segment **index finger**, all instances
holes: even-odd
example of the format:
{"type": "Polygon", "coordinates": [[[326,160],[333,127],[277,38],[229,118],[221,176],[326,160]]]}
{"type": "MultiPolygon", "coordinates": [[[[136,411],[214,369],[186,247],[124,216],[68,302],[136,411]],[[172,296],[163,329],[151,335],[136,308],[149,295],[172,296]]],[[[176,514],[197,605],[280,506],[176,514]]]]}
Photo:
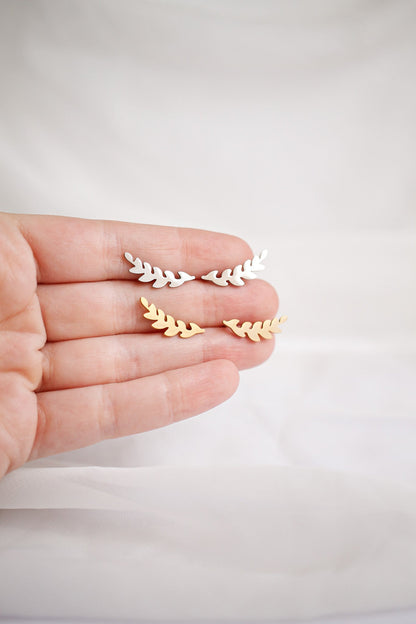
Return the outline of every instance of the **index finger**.
{"type": "Polygon", "coordinates": [[[215,269],[222,270],[240,263],[253,255],[250,247],[240,238],[226,234],[196,229],[162,226],[114,221],[83,219],[69,217],[38,215],[15,215],[21,231],[31,247],[37,264],[38,282],[47,284],[72,282],[97,281],[119,279],[138,279],[127,270],[132,267],[124,257],[125,251],[163,270],[169,270],[175,273],[182,270],[199,277],[206,272],[215,269]]]}

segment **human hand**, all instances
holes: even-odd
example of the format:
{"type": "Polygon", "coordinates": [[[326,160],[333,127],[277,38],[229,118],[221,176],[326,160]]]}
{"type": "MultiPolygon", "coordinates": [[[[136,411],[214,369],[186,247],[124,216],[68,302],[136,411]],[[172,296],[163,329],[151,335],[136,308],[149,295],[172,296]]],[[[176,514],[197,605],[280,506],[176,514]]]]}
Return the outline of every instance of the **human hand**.
{"type": "Polygon", "coordinates": [[[259,364],[270,356],[274,339],[257,343],[234,337],[222,324],[223,319],[255,320],[273,317],[277,309],[277,295],[270,285],[260,280],[248,281],[244,287],[218,287],[200,280],[194,280],[178,288],[153,289],[151,285],[140,283],[129,271],[123,252],[129,251],[154,265],[174,271],[183,270],[198,276],[214,268],[232,267],[253,255],[248,245],[236,237],[207,231],[47,216],[0,214],[0,477],[29,460],[90,445],[104,439],[132,434],[167,425],[210,409],[232,395],[238,384],[238,370],[259,364]],[[142,295],[175,318],[195,322],[207,330],[191,339],[169,338],[153,329],[139,303],[142,295]]]}

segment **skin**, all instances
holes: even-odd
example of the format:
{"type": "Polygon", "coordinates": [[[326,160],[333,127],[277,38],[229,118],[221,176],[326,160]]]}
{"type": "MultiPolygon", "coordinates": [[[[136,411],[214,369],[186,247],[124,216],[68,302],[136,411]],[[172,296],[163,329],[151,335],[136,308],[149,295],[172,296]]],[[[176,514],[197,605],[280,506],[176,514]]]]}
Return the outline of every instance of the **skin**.
{"type": "Polygon", "coordinates": [[[224,319],[261,320],[275,316],[279,303],[273,287],[259,279],[246,282],[244,287],[218,287],[197,279],[178,288],[153,289],[149,284],[140,283],[129,271],[123,252],[128,251],[153,265],[176,272],[182,270],[199,277],[210,269],[233,267],[254,255],[248,245],[237,237],[199,230],[49,216],[0,214],[0,477],[30,460],[86,446],[102,440],[155,429],[203,412],[228,399],[238,387],[238,370],[261,364],[272,352],[274,339],[256,343],[236,337],[221,324],[224,319]],[[142,295],[176,319],[197,322],[206,332],[185,340],[177,337],[167,338],[145,319],[139,301],[142,295]]]}

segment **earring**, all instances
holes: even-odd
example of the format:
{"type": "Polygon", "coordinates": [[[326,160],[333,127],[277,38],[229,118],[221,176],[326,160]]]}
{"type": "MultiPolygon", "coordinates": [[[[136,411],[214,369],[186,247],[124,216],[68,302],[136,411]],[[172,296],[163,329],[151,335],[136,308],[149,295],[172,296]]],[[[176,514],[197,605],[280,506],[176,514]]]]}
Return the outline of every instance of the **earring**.
{"type": "Polygon", "coordinates": [[[223,324],[228,327],[239,337],[247,337],[253,341],[259,342],[261,337],[265,339],[271,339],[273,333],[281,333],[280,325],[284,323],[287,320],[288,316],[283,316],[278,319],[266,320],[263,322],[259,321],[252,323],[248,321],[244,322],[241,326],[237,326],[240,322],[239,319],[233,319],[228,321],[224,320],[223,324]]]}
{"type": "Polygon", "coordinates": [[[130,253],[126,252],[124,257],[134,266],[128,270],[130,273],[141,275],[137,279],[142,282],[148,282],[155,281],[152,285],[155,288],[161,288],[167,284],[171,287],[177,287],[188,281],[194,280],[196,276],[192,276],[183,271],[179,271],[179,278],[176,278],[173,272],[168,270],[163,273],[159,267],[153,267],[147,262],[142,263],[140,258],[133,259],[133,257],[130,253]]]}
{"type": "Polygon", "coordinates": [[[144,317],[153,321],[152,326],[157,329],[166,329],[163,335],[171,337],[178,334],[182,338],[188,338],[200,333],[205,333],[204,329],[200,327],[195,323],[191,322],[190,325],[190,329],[187,328],[185,323],[181,320],[176,321],[172,316],[166,315],[164,311],[156,308],[156,306],[148,301],[145,297],[141,297],[140,301],[143,306],[148,312],[144,313],[144,317]]]}
{"type": "Polygon", "coordinates": [[[254,272],[266,269],[262,262],[268,254],[268,250],[263,250],[260,255],[256,255],[251,259],[246,260],[243,265],[238,265],[233,268],[235,269],[226,269],[218,276],[218,270],[214,270],[205,275],[201,276],[201,279],[208,281],[212,281],[215,285],[222,286],[228,286],[230,284],[237,286],[241,286],[245,285],[243,279],[249,280],[254,279],[258,276],[254,272]]]}

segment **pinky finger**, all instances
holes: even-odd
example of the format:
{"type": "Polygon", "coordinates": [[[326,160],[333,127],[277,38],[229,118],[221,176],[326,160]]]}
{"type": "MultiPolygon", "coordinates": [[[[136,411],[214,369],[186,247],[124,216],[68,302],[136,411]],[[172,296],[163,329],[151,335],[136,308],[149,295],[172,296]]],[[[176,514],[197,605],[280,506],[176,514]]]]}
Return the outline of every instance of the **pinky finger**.
{"type": "Polygon", "coordinates": [[[34,459],[87,446],[106,439],[129,435],[165,426],[201,413],[223,402],[233,394],[238,386],[239,377],[237,367],[229,360],[214,360],[208,362],[122,383],[117,383],[38,393],[38,426],[30,458],[34,459]]]}

